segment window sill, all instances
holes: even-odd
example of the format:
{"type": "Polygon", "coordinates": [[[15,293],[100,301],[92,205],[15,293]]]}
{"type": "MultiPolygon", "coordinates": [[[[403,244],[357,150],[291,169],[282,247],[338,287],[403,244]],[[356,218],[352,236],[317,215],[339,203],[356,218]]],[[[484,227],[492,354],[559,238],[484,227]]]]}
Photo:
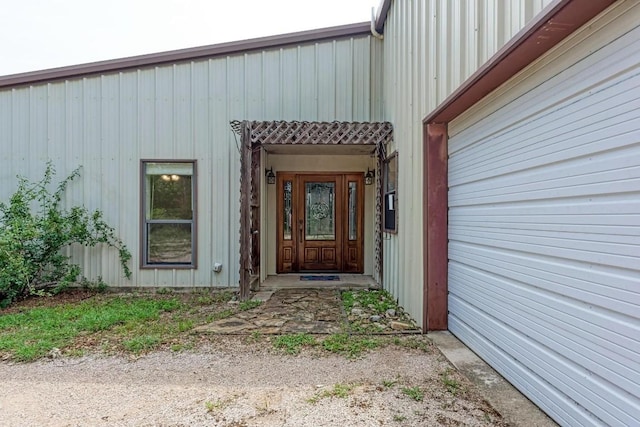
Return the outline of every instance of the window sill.
{"type": "Polygon", "coordinates": [[[140,266],[140,269],[145,270],[162,269],[166,270],[167,269],[173,269],[188,270],[197,269],[196,265],[190,264],[189,265],[183,264],[145,264],[140,266]]]}

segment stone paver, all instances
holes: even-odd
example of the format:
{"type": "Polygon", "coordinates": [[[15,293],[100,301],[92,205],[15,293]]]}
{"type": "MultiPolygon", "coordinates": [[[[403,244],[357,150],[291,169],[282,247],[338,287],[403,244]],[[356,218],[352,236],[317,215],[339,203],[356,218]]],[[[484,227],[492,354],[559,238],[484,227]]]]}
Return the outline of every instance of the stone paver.
{"type": "Polygon", "coordinates": [[[322,334],[332,334],[344,331],[347,326],[347,319],[343,312],[339,290],[333,289],[283,289],[281,290],[257,293],[253,298],[264,302],[259,307],[240,313],[228,318],[218,320],[206,325],[196,328],[196,332],[224,334],[240,334],[258,331],[264,334],[299,333],[322,334]]]}

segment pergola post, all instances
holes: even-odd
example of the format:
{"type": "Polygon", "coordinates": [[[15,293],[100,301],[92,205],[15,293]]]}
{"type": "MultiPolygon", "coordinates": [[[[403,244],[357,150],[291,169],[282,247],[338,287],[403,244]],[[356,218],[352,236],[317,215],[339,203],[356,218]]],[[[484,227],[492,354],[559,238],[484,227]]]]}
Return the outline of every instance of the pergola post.
{"type": "Polygon", "coordinates": [[[241,127],[241,136],[240,159],[241,165],[240,180],[240,267],[239,273],[240,277],[239,283],[240,287],[240,299],[245,300],[249,298],[250,292],[250,259],[249,252],[251,245],[251,232],[250,228],[251,218],[251,209],[250,205],[251,195],[251,152],[250,129],[249,122],[243,121],[241,127]]]}

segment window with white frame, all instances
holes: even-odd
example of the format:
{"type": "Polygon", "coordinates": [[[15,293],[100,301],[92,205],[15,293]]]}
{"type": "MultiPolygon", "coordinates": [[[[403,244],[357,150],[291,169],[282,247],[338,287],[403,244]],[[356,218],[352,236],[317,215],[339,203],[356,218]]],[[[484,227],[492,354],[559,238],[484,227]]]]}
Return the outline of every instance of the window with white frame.
{"type": "Polygon", "coordinates": [[[383,203],[384,209],[384,231],[393,233],[397,232],[397,187],[398,167],[397,168],[398,159],[397,152],[391,155],[384,161],[383,168],[383,195],[384,199],[383,203]]]}
{"type": "Polygon", "coordinates": [[[174,267],[194,268],[196,264],[196,220],[195,216],[196,161],[156,161],[142,161],[142,249],[142,267],[174,267]]]}

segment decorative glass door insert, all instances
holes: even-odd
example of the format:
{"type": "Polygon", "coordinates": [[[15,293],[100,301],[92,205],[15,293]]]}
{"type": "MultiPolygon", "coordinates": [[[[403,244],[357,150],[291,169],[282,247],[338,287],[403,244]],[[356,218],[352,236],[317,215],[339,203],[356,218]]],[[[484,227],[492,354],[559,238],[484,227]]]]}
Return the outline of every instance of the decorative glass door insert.
{"type": "Polygon", "coordinates": [[[305,240],[335,240],[335,182],[307,182],[305,185],[305,222],[306,226],[305,235],[305,240]]]}

